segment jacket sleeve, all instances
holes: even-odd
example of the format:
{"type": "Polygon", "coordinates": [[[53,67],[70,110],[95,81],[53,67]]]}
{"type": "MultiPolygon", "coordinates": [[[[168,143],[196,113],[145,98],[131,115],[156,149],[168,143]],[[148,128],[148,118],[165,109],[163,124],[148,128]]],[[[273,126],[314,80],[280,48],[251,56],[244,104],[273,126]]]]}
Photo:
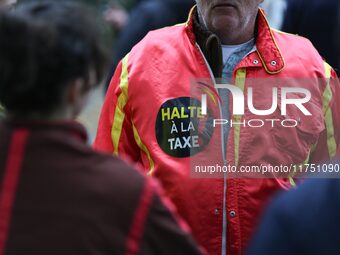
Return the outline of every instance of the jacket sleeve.
{"type": "Polygon", "coordinates": [[[335,71],[325,62],[325,84],[322,97],[323,97],[323,110],[325,129],[321,134],[317,143],[311,153],[310,163],[318,163],[328,161],[333,159],[339,157],[340,137],[340,83],[335,71]]]}
{"type": "Polygon", "coordinates": [[[157,183],[153,182],[151,183],[155,188],[155,192],[152,201],[148,216],[145,222],[144,234],[141,239],[140,255],[162,254],[165,255],[196,255],[205,254],[204,250],[198,246],[192,237],[188,226],[176,214],[175,208],[169,200],[165,198],[165,197],[157,183]]]}
{"type": "Polygon", "coordinates": [[[94,149],[104,152],[111,153],[124,159],[131,162],[138,163],[140,160],[140,150],[135,140],[133,132],[133,126],[131,122],[131,115],[129,110],[128,93],[128,87],[129,83],[128,78],[128,54],[119,64],[110,83],[100,117],[96,137],[94,144],[94,149]]]}

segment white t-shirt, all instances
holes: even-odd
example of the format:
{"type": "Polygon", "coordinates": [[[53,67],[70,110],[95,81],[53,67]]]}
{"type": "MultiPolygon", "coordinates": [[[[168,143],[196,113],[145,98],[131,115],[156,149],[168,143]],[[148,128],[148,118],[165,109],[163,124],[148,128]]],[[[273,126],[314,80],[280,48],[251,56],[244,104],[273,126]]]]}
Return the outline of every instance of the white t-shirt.
{"type": "Polygon", "coordinates": [[[222,45],[223,62],[224,63],[226,63],[230,56],[234,53],[239,49],[241,48],[252,41],[254,41],[254,38],[250,40],[249,41],[242,44],[236,45],[222,45]]]}

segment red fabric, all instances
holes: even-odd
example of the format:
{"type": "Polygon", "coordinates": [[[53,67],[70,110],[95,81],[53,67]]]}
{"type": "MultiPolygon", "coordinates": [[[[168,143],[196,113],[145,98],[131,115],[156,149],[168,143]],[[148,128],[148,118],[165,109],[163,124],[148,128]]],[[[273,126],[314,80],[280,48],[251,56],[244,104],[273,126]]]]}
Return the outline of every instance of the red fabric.
{"type": "Polygon", "coordinates": [[[137,255],[140,249],[140,242],[143,235],[145,223],[146,223],[148,213],[150,209],[154,192],[153,191],[153,187],[150,182],[149,180],[145,182],[145,187],[142,194],[140,198],[139,204],[136,211],[135,210],[135,215],[132,221],[131,227],[129,233],[126,246],[127,248],[126,255],[137,255]]]}
{"type": "Polygon", "coordinates": [[[14,201],[22,164],[25,148],[29,134],[28,130],[24,129],[19,129],[14,131],[12,137],[7,161],[4,175],[5,174],[0,195],[0,255],[2,255],[5,253],[6,243],[10,226],[11,218],[11,214],[13,207],[14,201]]]}

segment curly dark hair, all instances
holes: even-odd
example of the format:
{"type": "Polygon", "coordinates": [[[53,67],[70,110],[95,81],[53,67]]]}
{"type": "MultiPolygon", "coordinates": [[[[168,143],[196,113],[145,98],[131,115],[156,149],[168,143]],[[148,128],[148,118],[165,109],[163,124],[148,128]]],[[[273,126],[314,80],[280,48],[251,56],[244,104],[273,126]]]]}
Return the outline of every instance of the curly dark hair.
{"type": "MultiPolygon", "coordinates": [[[[90,80],[89,74],[94,71],[97,85],[105,74],[109,58],[109,51],[104,39],[103,26],[98,16],[91,10],[84,6],[74,2],[65,2],[56,1],[52,2],[29,3],[19,6],[15,11],[0,13],[0,101],[9,113],[21,115],[33,113],[50,114],[60,105],[62,96],[69,83],[79,78],[90,80]]],[[[95,85],[89,83],[89,88],[95,85]]]]}

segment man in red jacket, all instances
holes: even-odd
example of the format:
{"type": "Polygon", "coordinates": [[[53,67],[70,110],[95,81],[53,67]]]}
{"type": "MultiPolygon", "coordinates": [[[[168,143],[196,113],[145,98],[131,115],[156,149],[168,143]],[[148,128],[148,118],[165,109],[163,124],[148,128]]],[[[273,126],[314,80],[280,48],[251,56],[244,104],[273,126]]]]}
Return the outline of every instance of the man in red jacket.
{"type": "Polygon", "coordinates": [[[331,77],[335,78],[336,74],[322,58],[307,39],[271,29],[263,12],[259,7],[261,0],[197,0],[197,6],[193,8],[186,23],[151,32],[123,59],[111,81],[100,119],[95,147],[136,163],[148,174],[160,180],[167,193],[191,227],[196,238],[212,255],[226,254],[239,255],[243,253],[267,202],[275,192],[292,188],[295,184],[292,174],[307,164],[312,164],[335,157],[340,140],[339,85],[331,77]],[[216,86],[218,77],[235,85],[231,88],[239,94],[238,98],[222,87],[216,86]],[[255,174],[245,176],[259,179],[241,178],[243,171],[253,170],[255,174]],[[256,175],[256,169],[273,169],[265,175],[256,175]],[[297,104],[286,106],[290,101],[297,104]]]}
{"type": "Polygon", "coordinates": [[[94,22],[95,16],[83,7],[72,3],[47,2],[21,6],[14,12],[0,15],[0,99],[7,111],[6,119],[0,122],[0,255],[96,255],[151,255],[168,254],[197,255],[201,254],[187,231],[182,229],[185,225],[176,219],[164,202],[159,190],[151,180],[144,177],[129,166],[112,156],[94,152],[86,143],[86,133],[83,127],[72,120],[82,107],[90,90],[102,79],[107,66],[107,51],[103,44],[100,26],[94,22]]]}

